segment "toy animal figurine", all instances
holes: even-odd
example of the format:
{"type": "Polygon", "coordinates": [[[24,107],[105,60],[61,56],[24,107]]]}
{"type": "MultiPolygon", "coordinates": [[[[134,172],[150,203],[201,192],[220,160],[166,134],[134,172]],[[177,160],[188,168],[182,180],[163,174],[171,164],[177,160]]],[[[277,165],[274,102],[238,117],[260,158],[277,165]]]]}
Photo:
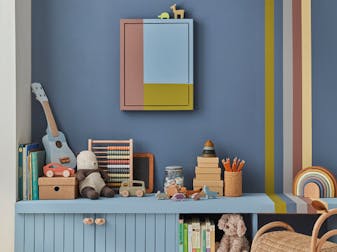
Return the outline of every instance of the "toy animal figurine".
{"type": "Polygon", "coordinates": [[[157,200],[165,200],[169,199],[169,198],[166,193],[161,193],[160,191],[156,191],[158,192],[155,194],[157,200]]]}
{"type": "Polygon", "coordinates": [[[194,194],[199,193],[202,191],[202,188],[201,188],[197,190],[188,190],[184,193],[188,199],[189,198],[194,194]]]}
{"type": "Polygon", "coordinates": [[[205,194],[206,199],[217,198],[217,192],[212,191],[207,187],[209,186],[204,185],[203,187],[203,191],[205,194]]]}
{"type": "Polygon", "coordinates": [[[223,214],[221,218],[219,219],[218,224],[219,229],[224,231],[224,234],[220,242],[220,245],[216,252],[249,252],[249,243],[245,236],[246,228],[245,224],[241,215],[235,214],[223,214]]]}
{"type": "Polygon", "coordinates": [[[185,199],[185,195],[182,193],[175,193],[172,197],[171,199],[175,201],[181,201],[185,199]]]}
{"type": "Polygon", "coordinates": [[[201,194],[199,193],[195,193],[191,195],[191,198],[194,200],[200,200],[201,196],[201,194]]]}
{"type": "Polygon", "coordinates": [[[168,12],[162,12],[158,17],[158,18],[163,19],[170,19],[170,16],[168,12]]]}
{"type": "Polygon", "coordinates": [[[184,11],[185,13],[184,9],[181,9],[177,10],[176,8],[176,4],[173,4],[170,8],[170,10],[171,8],[174,14],[174,18],[177,19],[178,19],[178,15],[180,18],[180,19],[184,19],[184,11]]]}
{"type": "Polygon", "coordinates": [[[92,199],[98,199],[100,195],[106,197],[114,197],[114,191],[105,184],[105,180],[110,179],[107,173],[101,169],[98,168],[98,163],[96,157],[94,153],[90,151],[82,151],[77,157],[77,171],[76,176],[79,183],[79,191],[82,197],[92,199]]]}

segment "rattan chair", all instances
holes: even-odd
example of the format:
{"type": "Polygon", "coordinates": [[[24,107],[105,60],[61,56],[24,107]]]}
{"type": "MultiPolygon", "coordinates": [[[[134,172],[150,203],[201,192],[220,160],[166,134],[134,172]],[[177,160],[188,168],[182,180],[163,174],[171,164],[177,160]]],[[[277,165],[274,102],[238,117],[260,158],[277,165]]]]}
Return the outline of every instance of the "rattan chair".
{"type": "Polygon", "coordinates": [[[318,234],[321,227],[325,220],[331,216],[337,214],[337,209],[333,209],[328,211],[323,204],[318,201],[314,201],[313,204],[314,207],[319,210],[323,210],[324,212],[317,220],[313,228],[312,236],[296,233],[292,227],[285,222],[277,221],[269,223],[260,228],[256,234],[253,241],[251,251],[254,252],[316,252],[320,251],[325,252],[337,252],[337,244],[327,241],[331,237],[337,234],[337,229],[332,230],[327,232],[318,240],[318,234]],[[280,231],[265,232],[274,228],[282,228],[286,230],[280,231]]]}

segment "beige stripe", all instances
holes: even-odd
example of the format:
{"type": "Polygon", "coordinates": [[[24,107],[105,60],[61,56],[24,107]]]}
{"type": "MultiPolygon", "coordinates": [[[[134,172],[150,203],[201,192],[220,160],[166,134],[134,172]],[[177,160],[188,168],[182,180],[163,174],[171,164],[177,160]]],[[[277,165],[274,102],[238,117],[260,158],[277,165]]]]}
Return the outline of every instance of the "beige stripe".
{"type": "Polygon", "coordinates": [[[312,76],[311,35],[311,0],[302,0],[302,166],[303,168],[307,167],[312,166],[312,76]]]}

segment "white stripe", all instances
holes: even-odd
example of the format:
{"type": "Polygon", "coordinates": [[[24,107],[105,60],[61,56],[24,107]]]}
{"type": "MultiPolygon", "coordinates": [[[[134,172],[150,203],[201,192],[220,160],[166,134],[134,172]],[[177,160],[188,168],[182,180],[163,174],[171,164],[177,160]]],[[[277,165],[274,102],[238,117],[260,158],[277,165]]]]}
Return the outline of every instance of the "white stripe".
{"type": "Polygon", "coordinates": [[[293,48],[292,41],[293,43],[292,30],[292,0],[284,0],[283,3],[283,192],[289,193],[292,192],[293,176],[293,48]]]}
{"type": "Polygon", "coordinates": [[[297,213],[308,213],[307,203],[298,197],[297,197],[290,193],[286,193],[284,194],[292,200],[292,201],[296,203],[296,209],[297,213]]]}

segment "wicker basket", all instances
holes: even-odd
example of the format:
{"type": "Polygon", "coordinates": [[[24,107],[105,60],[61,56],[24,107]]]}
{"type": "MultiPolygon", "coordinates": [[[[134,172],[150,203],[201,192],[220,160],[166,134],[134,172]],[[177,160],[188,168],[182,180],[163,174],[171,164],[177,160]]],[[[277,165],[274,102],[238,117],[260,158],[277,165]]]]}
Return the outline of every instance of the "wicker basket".
{"type": "Polygon", "coordinates": [[[279,221],[272,222],[265,225],[259,229],[254,238],[251,249],[252,252],[337,252],[337,244],[327,241],[331,237],[337,235],[337,229],[332,230],[327,232],[318,240],[318,234],[321,227],[325,220],[331,216],[337,214],[337,209],[332,209],[322,214],[317,220],[313,228],[311,237],[303,234],[296,233],[292,227],[286,223],[279,221]],[[287,230],[285,231],[278,231],[266,232],[275,228],[282,228],[287,230]]]}
{"type": "Polygon", "coordinates": [[[242,195],[242,172],[227,172],[226,170],[224,176],[225,180],[224,184],[225,192],[226,193],[224,193],[226,197],[237,197],[242,195]]]}

